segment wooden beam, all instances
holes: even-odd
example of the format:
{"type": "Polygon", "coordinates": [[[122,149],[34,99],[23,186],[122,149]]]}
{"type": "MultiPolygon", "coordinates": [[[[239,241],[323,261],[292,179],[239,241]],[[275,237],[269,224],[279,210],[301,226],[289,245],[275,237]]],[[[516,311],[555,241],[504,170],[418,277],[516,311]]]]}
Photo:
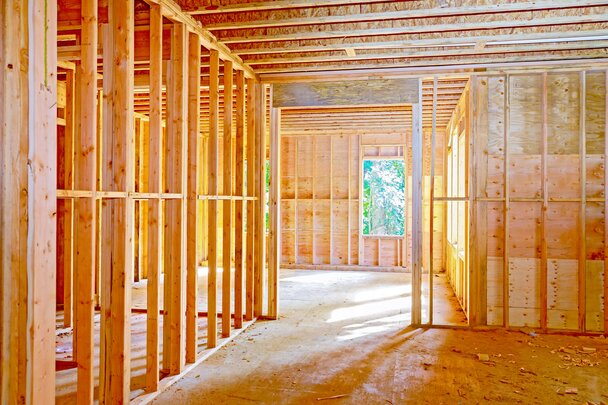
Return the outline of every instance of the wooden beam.
{"type": "Polygon", "coordinates": [[[238,68],[244,71],[247,77],[256,79],[257,77],[253,70],[242,61],[240,57],[232,53],[228,47],[224,43],[220,41],[210,32],[191,16],[184,12],[180,6],[173,0],[145,0],[150,4],[158,4],[163,6],[163,15],[175,22],[180,22],[187,26],[188,30],[200,36],[201,45],[207,49],[217,51],[220,58],[225,61],[230,61],[238,68]]]}
{"type": "MultiPolygon", "coordinates": [[[[218,135],[218,114],[219,106],[218,102],[219,94],[218,90],[219,84],[219,54],[217,50],[211,50],[210,53],[209,117],[208,160],[208,191],[210,195],[218,195],[218,135]]],[[[217,228],[218,203],[217,200],[208,200],[208,304],[207,347],[214,348],[217,344],[217,228]]]]}
{"type": "Polygon", "coordinates": [[[443,33],[439,38],[419,38],[415,35],[397,40],[359,41],[355,38],[353,42],[345,42],[349,39],[334,39],[308,44],[304,44],[300,42],[278,46],[271,46],[267,43],[247,44],[233,46],[233,52],[239,55],[278,54],[329,51],[342,51],[346,45],[352,50],[371,49],[389,49],[393,48],[400,49],[444,46],[448,47],[455,46],[469,47],[474,48],[477,43],[484,43],[488,45],[512,44],[551,43],[606,40],[607,36],[605,30],[594,30],[566,31],[567,26],[558,31],[546,32],[533,32],[514,34],[476,35],[464,35],[460,32],[450,33],[443,33]]]}
{"type": "Polygon", "coordinates": [[[466,55],[472,57],[479,55],[501,55],[531,53],[538,57],[539,52],[574,51],[581,51],[582,56],[586,50],[601,49],[608,47],[608,40],[597,41],[587,41],[556,43],[545,45],[536,43],[520,45],[516,44],[488,46],[482,49],[478,49],[470,46],[424,50],[417,49],[407,50],[398,48],[380,53],[364,53],[353,55],[334,54],[330,55],[302,55],[290,56],[290,54],[283,54],[261,58],[248,58],[247,63],[252,66],[309,63],[352,61],[364,61],[388,59],[392,60],[399,59],[414,60],[424,58],[437,58],[466,55]]]}
{"type": "MultiPolygon", "coordinates": [[[[232,195],[232,125],[233,103],[233,64],[229,61],[224,61],[224,105],[223,140],[223,153],[222,157],[223,165],[223,194],[227,196],[232,195]]],[[[231,314],[231,278],[232,250],[233,246],[232,235],[232,200],[225,200],[223,203],[223,223],[222,227],[223,233],[222,244],[223,242],[222,257],[222,314],[231,314]]],[[[231,333],[231,316],[222,316],[222,337],[229,337],[231,333]]]]}
{"type": "Polygon", "coordinates": [[[423,149],[421,79],[420,82],[419,101],[412,105],[412,211],[412,305],[411,324],[416,325],[421,324],[421,301],[423,246],[423,186],[422,182],[423,176],[422,170],[423,164],[423,149]]]}
{"type": "Polygon", "coordinates": [[[97,22],[98,0],[84,0],[81,4],[82,25],[81,36],[82,59],[76,70],[78,87],[79,130],[75,139],[75,150],[80,152],[76,154],[75,187],[79,190],[93,190],[92,198],[81,198],[74,200],[75,208],[75,264],[74,281],[76,298],[75,307],[77,326],[75,349],[78,367],[77,376],[77,403],[94,403],[94,303],[96,263],[95,259],[96,237],[95,219],[97,215],[95,196],[97,173],[97,51],[98,27],[97,22]]]}
{"type": "Polygon", "coordinates": [[[443,32],[451,32],[456,31],[460,32],[482,30],[501,29],[524,28],[544,26],[556,26],[568,24],[579,24],[602,23],[608,21],[608,15],[604,13],[585,14],[566,16],[554,16],[535,18],[527,20],[517,19],[504,19],[487,21],[483,20],[451,23],[443,23],[423,25],[413,23],[405,26],[376,28],[355,29],[345,26],[344,30],[309,31],[303,30],[295,30],[275,32],[271,35],[250,33],[240,36],[226,36],[222,38],[222,42],[228,44],[263,42],[290,41],[310,39],[322,39],[338,37],[342,38],[353,37],[393,35],[421,34],[443,32]]]}
{"type": "MultiPolygon", "coordinates": [[[[367,63],[345,61],[328,63],[304,64],[272,65],[262,68],[257,68],[256,71],[262,75],[300,72],[300,75],[315,75],[329,77],[336,74],[345,79],[353,75],[352,69],[367,73],[369,78],[376,76],[387,76],[379,73],[384,69],[391,69],[393,74],[398,74],[417,69],[421,70],[418,76],[429,74],[449,72],[460,74],[465,70],[472,72],[479,69],[487,69],[506,70],[507,68],[520,69],[533,66],[545,68],[549,68],[553,65],[559,65],[562,69],[568,65],[576,64],[578,69],[583,69],[583,64],[597,65],[602,66],[607,53],[605,49],[590,49],[586,51],[578,51],[571,53],[564,51],[544,55],[540,58],[532,54],[498,55],[500,56],[485,55],[454,57],[448,57],[428,59],[416,59],[409,62],[407,69],[394,62],[384,63],[368,60],[367,63]],[[340,71],[348,72],[341,74],[340,71]],[[370,74],[370,69],[374,70],[370,74]]],[[[281,81],[271,80],[262,81],[276,83],[281,81]]]]}
{"type": "MultiPolygon", "coordinates": [[[[269,84],[284,82],[298,82],[348,80],[367,80],[371,78],[422,77],[432,74],[452,75],[460,77],[465,73],[469,75],[486,74],[501,74],[508,69],[515,73],[528,73],[539,69],[554,70],[607,69],[608,63],[608,58],[587,59],[583,58],[564,59],[564,57],[540,60],[516,60],[512,58],[502,57],[504,58],[479,61],[464,60],[432,61],[426,66],[414,66],[402,67],[377,65],[371,66],[362,65],[357,67],[334,67],[334,70],[330,70],[330,66],[323,66],[319,69],[312,68],[305,72],[300,68],[291,68],[287,71],[271,72],[260,74],[260,80],[264,83],[269,84]]],[[[260,69],[255,70],[260,73],[260,69]]]]}
{"type": "MultiPolygon", "coordinates": [[[[256,100],[255,81],[252,79],[247,79],[247,163],[247,196],[251,198],[257,194],[255,186],[256,170],[256,164],[255,163],[257,146],[256,141],[256,100]]],[[[245,320],[249,320],[253,319],[254,283],[255,249],[256,245],[255,240],[255,229],[256,201],[247,201],[247,246],[246,250],[247,254],[246,265],[246,291],[245,314],[245,320]]]]}
{"type": "MultiPolygon", "coordinates": [[[[234,201],[235,207],[235,253],[234,258],[235,276],[234,323],[235,328],[240,329],[243,324],[243,287],[245,240],[245,225],[244,218],[247,202],[242,200],[234,201]]],[[[236,162],[235,167],[235,188],[233,194],[240,196],[246,196],[245,181],[245,77],[243,71],[237,69],[236,74],[236,137],[235,158],[236,162]]]]}
{"type": "Polygon", "coordinates": [[[287,14],[275,13],[277,18],[261,20],[255,19],[229,20],[225,19],[220,22],[205,24],[205,28],[209,30],[229,30],[259,28],[270,28],[288,26],[295,26],[329,24],[340,24],[358,22],[366,22],[426,18],[437,18],[453,16],[475,16],[487,14],[542,11],[564,9],[603,6],[608,5],[605,0],[567,0],[559,2],[551,1],[544,1],[513,3],[506,4],[497,0],[489,4],[448,7],[437,7],[433,3],[429,6],[412,9],[363,13],[357,13],[322,15],[306,17],[290,17],[294,14],[287,14]]]}
{"type": "MultiPolygon", "coordinates": [[[[281,189],[281,139],[280,135],[281,115],[281,110],[277,108],[271,108],[270,113],[270,176],[269,199],[269,242],[268,273],[268,315],[270,319],[278,319],[279,307],[278,295],[280,268],[281,250],[281,223],[280,219],[281,189]]],[[[273,93],[271,88],[271,99],[273,93]]]]}
{"type": "Polygon", "coordinates": [[[212,14],[240,12],[271,10],[298,8],[333,6],[385,2],[386,0],[310,0],[276,0],[274,1],[250,2],[229,4],[221,6],[212,5],[208,6],[202,6],[196,9],[188,11],[191,15],[212,14]]]}
{"type": "Polygon", "coordinates": [[[187,199],[187,259],[186,312],[186,362],[191,363],[196,362],[198,333],[197,296],[198,266],[200,259],[198,255],[198,241],[200,237],[197,231],[198,225],[198,204],[197,195],[201,193],[201,182],[199,166],[199,156],[201,155],[200,130],[200,86],[200,64],[201,47],[198,35],[190,33],[188,46],[189,51],[188,60],[188,132],[187,199]]]}
{"type": "Polygon", "coordinates": [[[285,107],[328,107],[362,105],[397,105],[411,103],[418,100],[418,79],[393,79],[391,80],[344,81],[313,83],[280,83],[273,85],[273,92],[272,107],[278,108],[285,107]]]}
{"type": "MultiPolygon", "coordinates": [[[[130,321],[132,271],[134,256],[133,236],[134,232],[134,201],[128,197],[124,199],[108,200],[103,213],[103,234],[105,251],[102,272],[100,381],[99,396],[101,404],[129,402],[130,394],[130,358],[131,344],[130,321]]],[[[118,1],[109,1],[109,23],[104,33],[104,56],[103,61],[105,106],[104,139],[104,190],[134,192],[134,167],[133,77],[134,17],[134,0],[118,1]]]]}
{"type": "MultiPolygon", "coordinates": [[[[148,260],[147,307],[149,311],[146,320],[146,392],[153,392],[158,389],[159,373],[159,326],[160,276],[162,265],[162,242],[163,216],[161,210],[161,201],[153,199],[148,201],[149,208],[148,221],[149,232],[148,247],[149,251],[148,260]]],[[[148,191],[155,193],[163,192],[162,183],[163,156],[162,137],[162,31],[162,10],[160,5],[150,5],[150,105],[149,109],[150,127],[149,132],[150,154],[149,178],[148,191]]]]}

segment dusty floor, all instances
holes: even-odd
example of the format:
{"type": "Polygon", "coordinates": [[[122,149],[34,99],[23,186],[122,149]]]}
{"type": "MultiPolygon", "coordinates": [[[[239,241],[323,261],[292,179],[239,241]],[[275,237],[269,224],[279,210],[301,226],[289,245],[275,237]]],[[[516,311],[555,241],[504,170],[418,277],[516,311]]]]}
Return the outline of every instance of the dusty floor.
{"type": "Polygon", "coordinates": [[[442,403],[449,404],[490,402],[513,403],[608,403],[608,343],[604,338],[574,337],[550,335],[534,336],[521,332],[408,329],[409,317],[405,312],[410,298],[393,278],[401,275],[389,274],[292,271],[283,273],[281,285],[281,321],[258,322],[158,397],[154,404],[217,404],[303,404],[318,403],[363,404],[442,403]],[[479,361],[477,354],[488,354],[489,361],[479,361]],[[588,347],[589,354],[581,353],[588,347]]]}

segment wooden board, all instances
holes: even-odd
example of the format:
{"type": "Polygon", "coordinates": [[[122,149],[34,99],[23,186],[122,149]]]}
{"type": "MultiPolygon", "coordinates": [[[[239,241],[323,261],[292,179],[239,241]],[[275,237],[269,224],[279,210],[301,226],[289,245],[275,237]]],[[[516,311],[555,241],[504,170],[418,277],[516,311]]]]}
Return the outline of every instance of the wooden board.
{"type": "Polygon", "coordinates": [[[417,102],[419,94],[418,85],[418,79],[384,79],[382,80],[322,82],[312,83],[278,83],[274,85],[273,107],[277,108],[292,107],[325,107],[367,105],[399,105],[417,102]]]}

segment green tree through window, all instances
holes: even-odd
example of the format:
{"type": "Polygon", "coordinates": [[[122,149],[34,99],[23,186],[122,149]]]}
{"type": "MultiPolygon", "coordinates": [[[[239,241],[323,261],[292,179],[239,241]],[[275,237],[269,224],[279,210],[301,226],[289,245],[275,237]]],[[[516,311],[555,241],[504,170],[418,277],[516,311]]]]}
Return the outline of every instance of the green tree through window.
{"type": "Polygon", "coordinates": [[[403,160],[363,160],[363,184],[364,188],[363,217],[363,235],[380,235],[403,236],[404,232],[405,181],[404,164],[403,160]]]}

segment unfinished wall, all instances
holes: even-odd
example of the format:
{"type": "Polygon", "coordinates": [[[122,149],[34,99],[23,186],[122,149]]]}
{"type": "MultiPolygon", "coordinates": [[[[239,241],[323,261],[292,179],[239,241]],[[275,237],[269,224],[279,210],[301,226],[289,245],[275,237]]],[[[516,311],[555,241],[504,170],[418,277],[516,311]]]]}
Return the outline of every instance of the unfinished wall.
{"type": "MultiPolygon", "coordinates": [[[[410,268],[411,259],[411,140],[411,111],[401,108],[301,110],[282,110],[281,176],[282,262],[283,267],[326,267],[342,268],[368,266],[384,269],[410,268]],[[363,159],[397,158],[405,161],[406,179],[405,236],[365,236],[360,233],[362,225],[360,191],[363,159]]],[[[443,215],[436,211],[434,226],[436,230],[435,269],[442,269],[442,251],[443,215]]],[[[424,180],[426,185],[430,184],[431,129],[424,127],[424,180]]],[[[430,238],[428,203],[424,212],[424,238],[430,238]]],[[[442,157],[443,131],[438,131],[436,149],[442,157]]],[[[443,174],[439,163],[440,170],[436,171],[435,186],[441,188],[443,174]]],[[[424,259],[426,268],[429,258],[427,254],[424,259]]]]}
{"type": "Polygon", "coordinates": [[[469,108],[470,98],[469,85],[464,91],[455,109],[446,129],[444,185],[439,196],[445,196],[447,201],[434,205],[445,208],[446,224],[446,236],[441,244],[445,250],[445,267],[450,284],[466,315],[469,316],[469,212],[468,189],[470,172],[468,167],[470,134],[471,109],[469,108]]]}
{"type": "Polygon", "coordinates": [[[490,325],[525,326],[564,330],[603,331],[606,327],[604,308],[606,304],[606,220],[606,72],[581,72],[547,73],[474,77],[471,84],[472,108],[474,113],[472,163],[476,169],[470,180],[475,202],[471,212],[471,246],[475,248],[471,271],[471,298],[475,294],[479,300],[479,320],[490,325]]]}

